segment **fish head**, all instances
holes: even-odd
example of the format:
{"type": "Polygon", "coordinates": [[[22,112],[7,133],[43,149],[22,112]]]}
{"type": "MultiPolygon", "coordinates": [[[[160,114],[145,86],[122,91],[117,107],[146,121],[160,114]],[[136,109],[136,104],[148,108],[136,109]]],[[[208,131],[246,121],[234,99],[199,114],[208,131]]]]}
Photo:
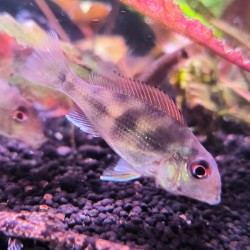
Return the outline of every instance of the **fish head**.
{"type": "Polygon", "coordinates": [[[214,159],[208,151],[197,141],[194,148],[188,151],[192,153],[186,154],[175,153],[172,157],[161,164],[160,170],[157,175],[156,181],[161,187],[170,192],[178,195],[182,195],[207,203],[211,205],[215,205],[220,202],[221,186],[221,182],[220,175],[218,169],[217,164],[214,159]]]}
{"type": "Polygon", "coordinates": [[[14,86],[4,79],[0,79],[0,91],[1,95],[0,102],[0,134],[9,138],[21,140],[29,144],[33,147],[38,147],[45,141],[45,137],[43,131],[43,126],[42,121],[37,111],[34,107],[32,103],[22,95],[19,89],[14,86]]]}
{"type": "Polygon", "coordinates": [[[23,141],[35,148],[39,147],[46,140],[44,135],[43,130],[42,122],[37,111],[30,105],[20,105],[16,107],[10,112],[8,119],[9,128],[8,129],[8,136],[12,138],[18,139],[23,141]]]}
{"type": "Polygon", "coordinates": [[[215,205],[220,202],[221,188],[221,182],[220,175],[218,169],[217,164],[212,156],[204,149],[204,153],[200,151],[198,154],[192,154],[187,161],[186,164],[182,164],[179,177],[178,183],[178,187],[182,193],[186,196],[205,202],[211,205],[215,205]]]}

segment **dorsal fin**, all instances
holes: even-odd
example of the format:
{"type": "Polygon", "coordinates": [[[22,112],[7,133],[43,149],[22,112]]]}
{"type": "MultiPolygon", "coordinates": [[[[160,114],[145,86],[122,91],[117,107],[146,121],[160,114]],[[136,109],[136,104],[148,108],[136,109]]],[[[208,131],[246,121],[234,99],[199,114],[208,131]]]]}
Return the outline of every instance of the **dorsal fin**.
{"type": "Polygon", "coordinates": [[[144,102],[148,103],[157,108],[176,120],[183,125],[186,125],[184,118],[178,108],[170,97],[160,90],[152,86],[150,86],[141,81],[126,77],[118,73],[112,72],[108,78],[102,76],[95,73],[91,73],[90,78],[90,83],[96,85],[103,87],[112,91],[114,91],[137,98],[144,102]]]}

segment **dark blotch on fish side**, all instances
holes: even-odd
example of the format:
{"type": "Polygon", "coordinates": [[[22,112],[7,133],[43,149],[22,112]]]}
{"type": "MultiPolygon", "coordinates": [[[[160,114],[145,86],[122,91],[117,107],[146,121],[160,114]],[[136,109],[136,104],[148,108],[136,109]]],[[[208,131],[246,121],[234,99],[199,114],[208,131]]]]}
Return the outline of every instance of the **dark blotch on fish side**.
{"type": "Polygon", "coordinates": [[[130,109],[128,110],[118,117],[117,117],[115,121],[115,125],[112,132],[113,135],[120,137],[120,136],[130,132],[130,131],[134,131],[137,127],[137,122],[140,117],[141,113],[139,110],[135,109],[130,109]]]}
{"type": "Polygon", "coordinates": [[[128,97],[127,95],[122,94],[118,93],[115,93],[115,97],[117,100],[123,102],[121,103],[127,102],[129,98],[128,97]]]}
{"type": "Polygon", "coordinates": [[[108,115],[108,111],[106,107],[101,103],[100,102],[93,99],[90,100],[91,105],[95,108],[98,113],[98,114],[103,115],[108,115]]]}
{"type": "Polygon", "coordinates": [[[66,76],[64,72],[61,72],[58,74],[58,78],[61,83],[64,83],[66,80],[66,76]]]}
{"type": "MultiPolygon", "coordinates": [[[[159,127],[154,130],[155,131],[144,133],[143,137],[144,137],[145,142],[150,150],[159,151],[165,151],[166,148],[168,144],[173,142],[174,140],[173,133],[175,132],[168,127],[159,127]]],[[[138,147],[145,147],[145,144],[142,144],[141,141],[140,142],[138,145],[138,147]]]]}

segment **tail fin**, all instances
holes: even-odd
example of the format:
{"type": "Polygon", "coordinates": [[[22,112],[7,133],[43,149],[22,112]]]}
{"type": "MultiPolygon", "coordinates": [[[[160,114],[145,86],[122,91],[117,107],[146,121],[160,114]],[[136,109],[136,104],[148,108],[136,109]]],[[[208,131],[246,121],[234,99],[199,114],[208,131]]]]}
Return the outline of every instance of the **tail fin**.
{"type": "Polygon", "coordinates": [[[67,63],[60,46],[59,40],[55,32],[50,32],[40,47],[34,49],[34,51],[24,64],[20,66],[18,70],[22,77],[34,83],[40,84],[46,86],[57,89],[60,89],[61,85],[65,81],[67,73],[71,71],[67,63]]]}

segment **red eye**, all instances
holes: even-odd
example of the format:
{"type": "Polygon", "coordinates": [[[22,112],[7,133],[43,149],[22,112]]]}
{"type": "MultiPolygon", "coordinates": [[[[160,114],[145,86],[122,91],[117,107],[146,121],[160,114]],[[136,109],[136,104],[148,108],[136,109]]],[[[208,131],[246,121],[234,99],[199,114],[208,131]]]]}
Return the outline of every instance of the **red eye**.
{"type": "Polygon", "coordinates": [[[193,177],[197,179],[204,179],[208,177],[211,173],[211,170],[207,162],[203,161],[199,161],[199,162],[192,163],[190,166],[190,170],[193,177]]]}
{"type": "Polygon", "coordinates": [[[21,107],[17,108],[17,109],[13,111],[13,115],[12,118],[16,121],[21,123],[27,121],[28,119],[27,111],[26,108],[22,107],[21,107]]]}

